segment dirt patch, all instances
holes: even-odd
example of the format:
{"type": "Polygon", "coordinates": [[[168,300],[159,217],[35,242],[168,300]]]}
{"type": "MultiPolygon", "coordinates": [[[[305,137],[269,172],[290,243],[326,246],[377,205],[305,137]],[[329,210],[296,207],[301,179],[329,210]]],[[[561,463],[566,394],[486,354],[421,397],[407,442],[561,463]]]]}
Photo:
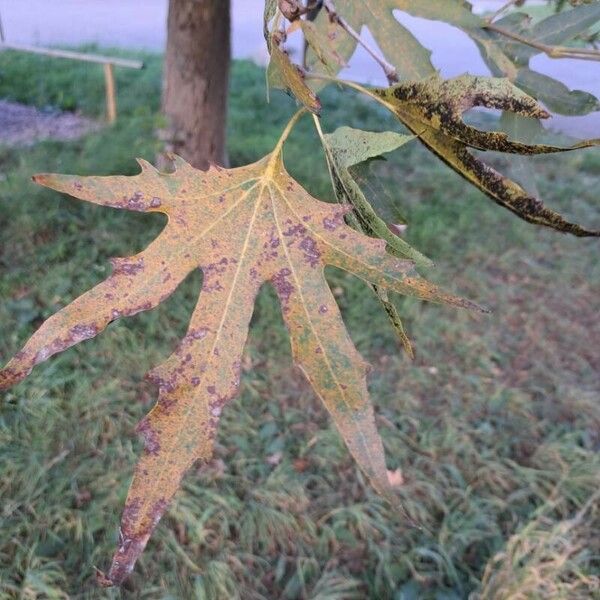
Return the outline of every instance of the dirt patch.
{"type": "Polygon", "coordinates": [[[17,103],[0,100],[0,144],[15,146],[27,146],[45,139],[70,140],[76,139],[88,133],[99,129],[101,124],[93,120],[75,113],[65,112],[55,109],[41,109],[17,103]]]}

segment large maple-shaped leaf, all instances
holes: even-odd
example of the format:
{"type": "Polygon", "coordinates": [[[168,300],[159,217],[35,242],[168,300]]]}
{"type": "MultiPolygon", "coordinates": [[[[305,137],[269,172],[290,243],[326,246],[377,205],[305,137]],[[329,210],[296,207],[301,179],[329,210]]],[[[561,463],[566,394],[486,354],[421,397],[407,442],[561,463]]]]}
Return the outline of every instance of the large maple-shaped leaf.
{"type": "Polygon", "coordinates": [[[560,215],[545,206],[541,200],[527,193],[522,187],[479,159],[471,150],[486,150],[525,155],[555,153],[598,145],[600,140],[588,140],[567,148],[544,144],[530,144],[510,139],[505,132],[480,130],[465,123],[461,117],[464,112],[476,106],[498,109],[536,119],[549,117],[548,113],[539,106],[535,100],[514,85],[507,79],[464,75],[456,78],[445,80],[436,75],[420,81],[402,83],[389,88],[374,89],[373,93],[431,150],[449,166],[495,201],[527,221],[579,236],[599,236],[600,231],[592,231],[566,220],[560,215]]]}
{"type": "Polygon", "coordinates": [[[384,289],[461,307],[475,307],[472,303],[443,292],[411,272],[412,264],[385,253],[385,242],[358,233],[343,223],[347,208],[315,200],[286,173],[282,160],[280,143],[274,152],[256,163],[232,170],[213,167],[207,172],[196,170],[180,159],[175,159],[176,172],[164,175],[142,161],[142,172],[136,176],[82,177],[62,175],[37,175],[36,182],[95,204],[138,211],[166,213],[169,221],[156,240],[137,256],[113,260],[113,275],[48,319],[0,373],[0,387],[7,387],[23,379],[35,366],[52,355],[101,332],[112,320],[156,307],[194,268],[203,270],[202,291],[185,336],[173,354],[149,374],[159,388],[159,401],[137,427],[145,439],[145,450],[137,466],[123,512],[118,547],[104,585],[118,584],[126,577],[179,486],[181,478],[195,460],[210,458],[222,408],[238,391],[240,376],[240,363],[256,295],[264,281],[274,285],[290,335],[294,359],[331,414],[349,449],[377,491],[392,499],[381,441],[378,434],[366,385],[365,365],[350,339],[324,275],[325,265],[334,265],[384,289]]]}

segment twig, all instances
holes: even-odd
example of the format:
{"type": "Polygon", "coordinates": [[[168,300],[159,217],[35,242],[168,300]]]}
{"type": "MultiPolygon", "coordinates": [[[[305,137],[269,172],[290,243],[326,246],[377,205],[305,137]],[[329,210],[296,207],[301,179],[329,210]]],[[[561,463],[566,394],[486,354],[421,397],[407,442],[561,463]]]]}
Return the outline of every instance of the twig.
{"type": "Polygon", "coordinates": [[[327,12],[331,21],[336,23],[350,35],[357,43],[361,45],[382,68],[387,78],[390,85],[399,81],[396,69],[393,65],[388,62],[367,44],[343,17],[339,15],[332,0],[323,0],[323,6],[327,12]]]}
{"type": "Polygon", "coordinates": [[[0,17],[0,42],[4,43],[5,41],[5,35],[2,21],[1,14],[0,17]]]}
{"type": "Polygon", "coordinates": [[[483,27],[528,46],[532,47],[544,53],[551,58],[574,58],[584,60],[600,60],[600,51],[595,49],[577,48],[573,48],[562,46],[549,46],[535,40],[532,40],[491,23],[487,23],[483,27]]]}
{"type": "Polygon", "coordinates": [[[515,4],[519,0],[510,0],[507,2],[500,8],[490,16],[485,19],[486,22],[491,23],[511,6],[515,4]]]}
{"type": "Polygon", "coordinates": [[[327,81],[351,88],[369,97],[385,107],[387,109],[394,112],[394,107],[383,98],[374,93],[367,88],[355,82],[336,78],[331,76],[309,72],[305,74],[305,79],[315,79],[327,81]]]}

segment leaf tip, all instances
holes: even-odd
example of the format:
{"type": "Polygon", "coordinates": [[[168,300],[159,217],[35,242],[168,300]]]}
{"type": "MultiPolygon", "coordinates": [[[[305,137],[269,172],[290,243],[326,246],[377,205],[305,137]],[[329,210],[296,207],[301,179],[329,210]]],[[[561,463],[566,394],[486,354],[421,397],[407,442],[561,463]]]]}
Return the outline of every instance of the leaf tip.
{"type": "Polygon", "coordinates": [[[103,571],[94,566],[95,575],[96,583],[99,587],[103,588],[107,588],[112,587],[116,584],[108,577],[106,575],[103,571]]]}
{"type": "Polygon", "coordinates": [[[493,310],[490,308],[473,302],[467,301],[471,305],[467,307],[470,308],[474,310],[476,310],[484,314],[493,314],[493,310]]]}
{"type": "Polygon", "coordinates": [[[175,171],[187,168],[191,168],[190,164],[180,156],[172,152],[168,152],[164,154],[168,160],[173,164],[175,171]]]}
{"type": "Polygon", "coordinates": [[[50,176],[49,174],[45,173],[38,173],[40,174],[36,174],[32,175],[31,180],[36,184],[45,186],[48,185],[48,180],[50,176]]]}
{"type": "Polygon", "coordinates": [[[149,162],[144,159],[140,158],[135,158],[136,162],[138,163],[142,170],[142,172],[157,172],[157,169],[149,162]]]}

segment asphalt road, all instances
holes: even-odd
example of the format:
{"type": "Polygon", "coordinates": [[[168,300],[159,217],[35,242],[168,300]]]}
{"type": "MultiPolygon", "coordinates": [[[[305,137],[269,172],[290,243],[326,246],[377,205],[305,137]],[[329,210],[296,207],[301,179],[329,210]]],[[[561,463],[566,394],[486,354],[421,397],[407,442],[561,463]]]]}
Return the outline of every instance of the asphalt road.
{"type": "MultiPolygon", "coordinates": [[[[7,40],[16,43],[47,45],[75,45],[92,42],[104,47],[115,47],[161,51],[164,47],[167,0],[0,0],[0,12],[7,40]]],[[[443,23],[422,20],[397,12],[397,17],[422,43],[433,51],[432,60],[446,78],[468,72],[474,74],[489,74],[474,44],[461,32],[443,23]]],[[[266,50],[262,36],[262,10],[265,0],[232,0],[232,41],[233,53],[236,58],[249,58],[260,64],[266,62],[266,50]]],[[[532,68],[561,80],[571,88],[585,90],[600,96],[600,63],[566,60],[554,60],[538,55],[532,61],[532,68]]],[[[600,137],[600,113],[585,117],[553,118],[553,125],[563,131],[579,136],[600,137]]],[[[383,83],[381,73],[365,53],[359,51],[353,58],[349,69],[343,76],[373,83],[383,83]]],[[[502,5],[505,0],[475,0],[474,4],[480,10],[502,5]]]]}

